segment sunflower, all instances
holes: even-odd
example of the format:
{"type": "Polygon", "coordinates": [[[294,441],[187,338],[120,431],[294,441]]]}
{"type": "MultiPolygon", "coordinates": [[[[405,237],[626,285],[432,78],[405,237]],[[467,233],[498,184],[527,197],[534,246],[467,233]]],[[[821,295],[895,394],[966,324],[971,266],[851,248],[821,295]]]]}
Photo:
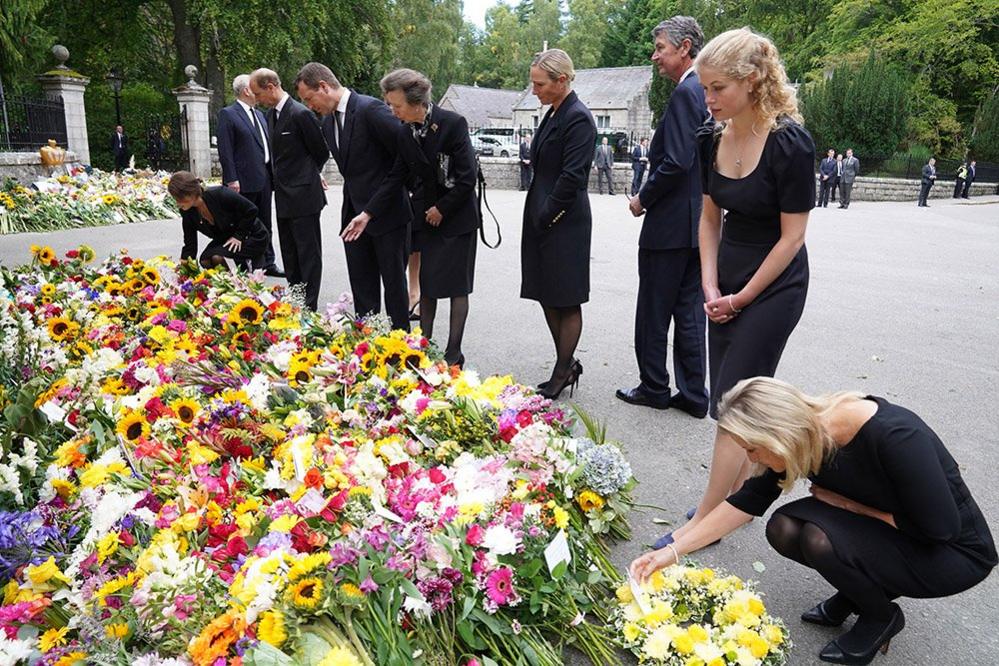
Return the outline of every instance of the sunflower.
{"type": "Polygon", "coordinates": [[[55,254],[51,247],[46,246],[39,249],[36,256],[39,262],[43,264],[52,264],[50,263],[56,259],[55,254]]]}
{"type": "Polygon", "coordinates": [[[151,267],[145,267],[141,273],[142,278],[146,283],[150,285],[154,285],[158,284],[160,280],[160,276],[158,272],[155,268],[151,267]]]}
{"type": "Polygon", "coordinates": [[[116,297],[122,295],[124,289],[124,285],[119,282],[115,282],[109,281],[106,286],[105,290],[108,295],[112,297],[116,297]]]}
{"type": "Polygon", "coordinates": [[[47,283],[41,286],[40,291],[42,295],[50,297],[54,295],[56,291],[55,285],[51,283],[47,283]]]}
{"type": "Polygon", "coordinates": [[[356,605],[364,602],[365,596],[362,590],[357,586],[351,583],[344,583],[340,586],[339,590],[344,602],[350,605],[356,605]]]}
{"type": "Polygon", "coordinates": [[[179,420],[186,425],[191,425],[200,411],[200,405],[194,400],[187,398],[183,398],[172,401],[169,406],[174,412],[179,420]]]}
{"type": "Polygon", "coordinates": [[[287,633],[285,627],[284,616],[280,611],[272,610],[262,614],[258,623],[257,628],[256,635],[258,639],[278,648],[287,640],[287,633]]]}
{"type": "Polygon", "coordinates": [[[236,304],[229,315],[229,321],[239,327],[260,324],[263,320],[263,307],[257,302],[251,299],[245,299],[236,304]]]}
{"type": "Polygon", "coordinates": [[[79,324],[64,316],[61,316],[50,319],[47,324],[49,334],[53,341],[58,342],[73,338],[78,332],[80,327],[79,324]]]}
{"type": "Polygon", "coordinates": [[[148,437],[150,433],[150,428],[144,416],[140,412],[132,411],[118,422],[117,431],[123,438],[130,442],[135,442],[142,438],[148,437]]]}
{"type": "Polygon", "coordinates": [[[294,605],[300,608],[310,610],[315,609],[322,599],[324,584],[322,580],[314,577],[310,577],[301,580],[289,589],[287,595],[294,605]]]}
{"type": "Polygon", "coordinates": [[[65,645],[67,641],[66,634],[70,631],[69,627],[63,627],[61,628],[52,628],[44,632],[39,638],[39,648],[41,652],[46,653],[56,647],[65,645]]]}
{"type": "Polygon", "coordinates": [[[296,388],[311,381],[313,377],[310,366],[302,361],[291,363],[287,375],[291,386],[296,388]]]}
{"type": "Polygon", "coordinates": [[[598,510],[604,506],[604,500],[600,495],[591,490],[586,490],[581,492],[577,498],[577,503],[584,512],[588,512],[594,509],[598,510]]]}

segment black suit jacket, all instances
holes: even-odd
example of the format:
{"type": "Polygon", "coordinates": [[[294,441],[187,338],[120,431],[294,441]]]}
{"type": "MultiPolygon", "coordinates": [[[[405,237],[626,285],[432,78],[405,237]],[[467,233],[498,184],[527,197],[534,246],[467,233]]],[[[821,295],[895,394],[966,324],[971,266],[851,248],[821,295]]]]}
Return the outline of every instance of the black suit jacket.
{"type": "Polygon", "coordinates": [[[655,250],[698,247],[698,228],[702,205],[702,189],[698,146],[696,132],[709,118],[702,89],[696,74],[692,73],[678,85],[672,94],[651,142],[649,153],[650,173],[638,196],[646,211],[638,247],[655,250]]]}
{"type": "Polygon", "coordinates": [[[269,239],[269,233],[258,217],[258,209],[252,202],[226,187],[210,187],[203,192],[202,198],[214,218],[212,223],[203,222],[199,210],[192,208],[181,212],[184,241],[181,257],[183,259],[196,257],[198,249],[198,232],[222,243],[232,237],[244,241],[251,237],[258,240],[269,239]]]}
{"type": "Polygon", "coordinates": [[[525,141],[522,141],[519,146],[519,158],[522,162],[522,166],[530,166],[523,164],[523,160],[530,160],[531,148],[529,143],[525,141]]]}
{"type": "Polygon", "coordinates": [[[828,176],[827,180],[831,180],[836,176],[837,166],[835,158],[826,157],[821,160],[819,170],[821,175],[828,176]]]}
{"type": "Polygon", "coordinates": [[[315,115],[302,104],[289,97],[285,103],[280,118],[276,118],[276,109],[270,109],[267,114],[271,153],[275,199],[278,218],[302,217],[318,213],[327,204],[319,173],[329,156],[329,151],[315,115]]]}
{"type": "Polygon", "coordinates": [[[127,134],[123,133],[121,146],[119,148],[118,141],[117,132],[112,132],[110,140],[110,145],[112,152],[116,156],[120,154],[129,154],[129,142],[127,134]]]}
{"type": "MultiPolygon", "coordinates": [[[[216,129],[218,153],[222,171],[222,184],[239,181],[241,192],[253,193],[266,191],[269,185],[268,168],[264,161],[265,157],[263,139],[238,101],[220,110],[216,129]]],[[[268,123],[261,111],[252,109],[266,137],[268,123]]]]}
{"type": "Polygon", "coordinates": [[[404,184],[408,176],[414,177],[416,184],[413,200],[416,215],[422,220],[426,211],[435,206],[443,216],[438,230],[445,236],[456,236],[473,231],[480,225],[475,195],[477,164],[465,117],[435,105],[431,111],[429,130],[421,145],[415,138],[410,125],[402,125],[397,129],[398,155],[390,174],[386,179],[377,200],[382,200],[404,184]]]}
{"type": "Polygon", "coordinates": [[[356,214],[367,211],[372,217],[364,232],[377,237],[407,224],[412,216],[405,188],[402,183],[397,184],[376,203],[375,198],[395,162],[397,151],[397,133],[402,124],[381,100],[352,91],[348,100],[340,146],[335,140],[335,112],[323,118],[322,130],[344,180],[341,228],[345,227],[356,214]]]}
{"type": "Polygon", "coordinates": [[[923,166],[921,173],[921,182],[924,184],[931,184],[935,182],[936,169],[928,164],[923,166]]]}
{"type": "Polygon", "coordinates": [[[596,127],[591,113],[574,92],[570,92],[558,109],[547,113],[537,131],[531,145],[533,177],[525,203],[524,222],[536,231],[543,231],[557,224],[591,224],[591,213],[587,189],[596,141],[596,127]]]}

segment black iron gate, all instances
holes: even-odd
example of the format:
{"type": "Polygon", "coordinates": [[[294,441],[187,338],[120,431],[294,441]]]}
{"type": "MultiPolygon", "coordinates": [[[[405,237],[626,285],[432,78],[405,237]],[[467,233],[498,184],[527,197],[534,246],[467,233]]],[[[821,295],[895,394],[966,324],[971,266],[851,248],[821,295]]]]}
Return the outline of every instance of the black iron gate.
{"type": "Polygon", "coordinates": [[[187,118],[186,107],[179,113],[148,116],[144,124],[144,152],[145,160],[149,167],[156,170],[174,171],[189,168],[187,133],[187,118]]]}
{"type": "Polygon", "coordinates": [[[0,87],[0,151],[36,151],[47,143],[49,139],[53,139],[64,149],[67,145],[67,134],[63,101],[59,99],[52,99],[10,95],[4,95],[2,87],[0,87]]]}

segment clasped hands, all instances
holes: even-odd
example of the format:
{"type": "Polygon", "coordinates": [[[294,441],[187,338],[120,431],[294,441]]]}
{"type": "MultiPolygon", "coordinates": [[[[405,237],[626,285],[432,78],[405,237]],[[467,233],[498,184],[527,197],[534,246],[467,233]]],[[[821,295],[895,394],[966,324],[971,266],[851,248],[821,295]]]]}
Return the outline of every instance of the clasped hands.
{"type": "Polygon", "coordinates": [[[704,305],[704,311],[710,321],[720,324],[727,323],[736,317],[741,311],[739,304],[739,296],[735,294],[721,295],[720,291],[716,288],[706,288],[704,290],[706,299],[704,305]]]}

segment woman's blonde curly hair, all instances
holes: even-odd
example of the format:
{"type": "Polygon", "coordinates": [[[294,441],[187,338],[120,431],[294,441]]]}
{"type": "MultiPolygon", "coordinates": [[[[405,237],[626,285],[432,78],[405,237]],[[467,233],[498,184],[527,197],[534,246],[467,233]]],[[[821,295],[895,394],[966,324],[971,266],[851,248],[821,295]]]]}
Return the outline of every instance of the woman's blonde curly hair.
{"type": "Polygon", "coordinates": [[[803,118],[799,111],[795,89],[790,85],[776,47],[769,39],[745,27],[724,32],[708,42],[700,52],[695,61],[695,68],[709,67],[718,71],[728,78],[743,81],[755,75],[753,87],[751,93],[755,110],[760,117],[769,123],[771,130],[777,126],[778,119],[786,117],[803,124],[803,118]]]}

